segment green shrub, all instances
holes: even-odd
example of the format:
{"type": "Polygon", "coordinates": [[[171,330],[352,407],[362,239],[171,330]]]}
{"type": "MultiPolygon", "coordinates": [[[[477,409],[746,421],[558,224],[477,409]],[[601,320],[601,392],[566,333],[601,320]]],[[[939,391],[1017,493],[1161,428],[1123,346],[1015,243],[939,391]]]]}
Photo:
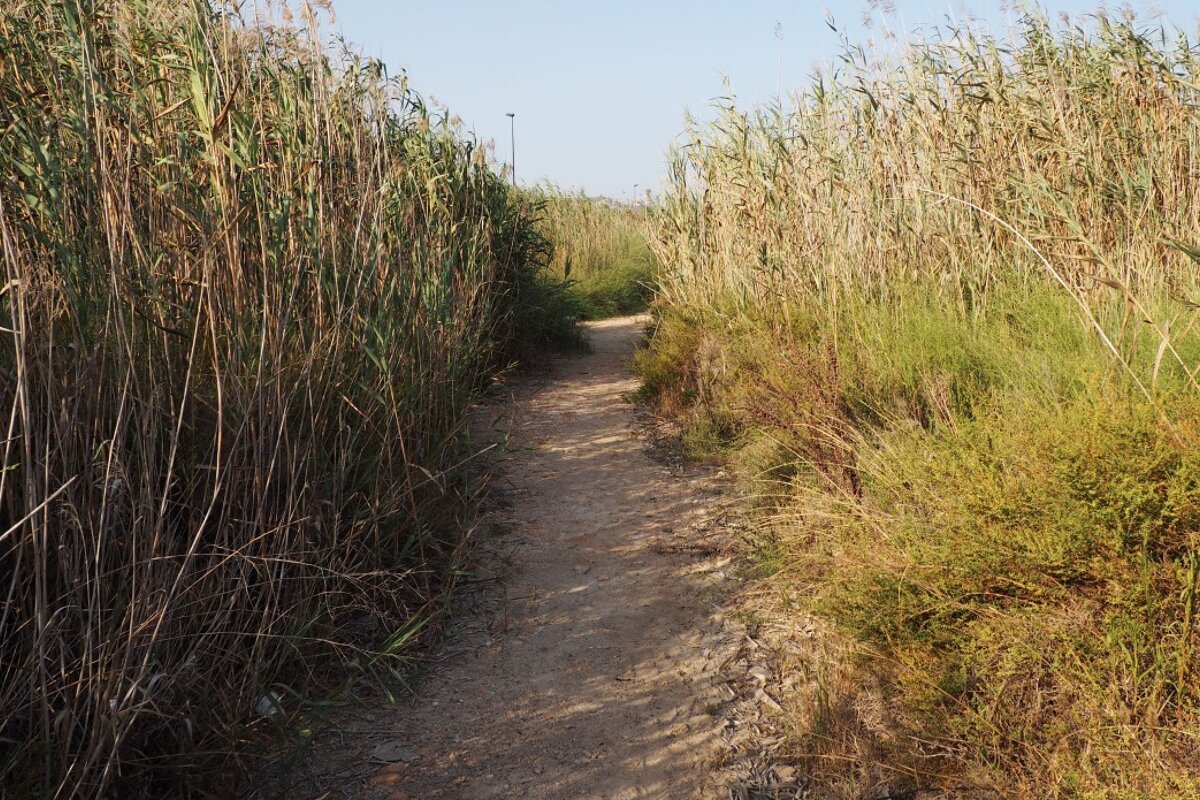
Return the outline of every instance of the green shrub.
{"type": "MultiPolygon", "coordinates": [[[[1200,562],[1200,405],[1181,370],[1159,366],[1156,388],[1148,398],[1094,341],[1069,302],[1049,286],[994,287],[987,307],[970,312],[935,302],[915,285],[884,301],[857,298],[834,315],[816,304],[793,303],[784,324],[731,311],[731,302],[700,310],[663,306],[647,349],[638,356],[646,393],[688,419],[691,436],[719,446],[772,520],[761,545],[781,588],[805,586],[804,604],[859,641],[862,671],[884,690],[891,733],[909,745],[886,750],[893,767],[931,782],[948,771],[964,775],[981,765],[1002,772],[1015,794],[1050,791],[1069,772],[1074,785],[1098,798],[1197,790],[1190,745],[1178,732],[1198,723],[1194,663],[1196,567],[1200,562]],[[1130,749],[1154,754],[1155,771],[1130,768],[1130,749]]],[[[827,736],[800,730],[794,745],[800,753],[833,756],[827,736]]],[[[1128,349],[1132,372],[1150,374],[1158,351],[1139,346],[1128,349]]],[[[1156,303],[1161,313],[1179,313],[1178,303],[1156,303]]],[[[1097,306],[1101,318],[1121,310],[1097,306]]]]}

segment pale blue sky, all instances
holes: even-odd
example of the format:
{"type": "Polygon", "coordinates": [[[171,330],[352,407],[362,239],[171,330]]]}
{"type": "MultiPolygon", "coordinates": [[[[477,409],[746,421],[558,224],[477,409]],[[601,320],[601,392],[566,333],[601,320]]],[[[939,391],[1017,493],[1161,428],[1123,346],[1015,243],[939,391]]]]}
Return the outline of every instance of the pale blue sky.
{"type": "MultiPolygon", "coordinates": [[[[495,140],[497,157],[509,159],[509,110],[516,113],[516,164],[519,183],[550,180],[564,187],[629,199],[635,186],[657,188],[664,173],[665,154],[672,140],[682,131],[685,108],[702,117],[711,99],[724,94],[721,76],[727,76],[740,102],[770,100],[781,82],[785,93],[803,86],[815,64],[828,64],[838,51],[838,36],[825,25],[826,9],[854,42],[881,34],[880,11],[871,12],[866,0],[821,3],[802,0],[381,0],[334,0],[335,28],[367,55],[381,58],[394,73],[406,68],[415,89],[446,104],[482,138],[495,140]],[[875,18],[871,28],[863,27],[864,12],[875,18]]],[[[895,11],[884,16],[894,28],[911,30],[970,12],[1002,25],[1001,0],[894,0],[895,11]]],[[[1186,0],[1130,3],[1141,12],[1158,10],[1167,21],[1194,32],[1199,6],[1186,0]]],[[[1097,8],[1096,0],[1050,0],[1041,4],[1051,12],[1083,13],[1097,8]]]]}

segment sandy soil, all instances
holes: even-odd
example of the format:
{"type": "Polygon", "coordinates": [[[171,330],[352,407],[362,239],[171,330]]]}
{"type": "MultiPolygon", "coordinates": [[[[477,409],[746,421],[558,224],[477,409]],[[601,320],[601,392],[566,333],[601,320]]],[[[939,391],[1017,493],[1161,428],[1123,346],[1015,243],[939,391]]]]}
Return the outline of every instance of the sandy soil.
{"type": "Polygon", "coordinates": [[[343,778],[335,788],[321,780],[323,797],[402,798],[492,798],[599,799],[725,797],[715,771],[722,739],[720,672],[736,647],[724,632],[719,606],[729,561],[710,522],[719,511],[719,480],[709,471],[687,471],[651,457],[634,429],[634,408],[624,397],[637,386],[628,365],[640,323],[630,317],[590,325],[593,354],[558,358],[549,378],[519,380],[510,402],[483,411],[509,441],[502,465],[501,498],[482,549],[476,591],[431,674],[422,679],[412,699],[366,711],[339,732],[335,743],[310,753],[308,759],[336,765],[343,778]]]}

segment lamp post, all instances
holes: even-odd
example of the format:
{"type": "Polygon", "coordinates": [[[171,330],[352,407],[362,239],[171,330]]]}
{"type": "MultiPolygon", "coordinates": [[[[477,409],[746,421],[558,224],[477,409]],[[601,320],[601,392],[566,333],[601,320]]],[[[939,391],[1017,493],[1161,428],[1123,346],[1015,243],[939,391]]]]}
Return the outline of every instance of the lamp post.
{"type": "Polygon", "coordinates": [[[515,112],[509,112],[505,114],[510,120],[510,158],[512,174],[512,183],[514,187],[516,186],[515,169],[515,112]]]}

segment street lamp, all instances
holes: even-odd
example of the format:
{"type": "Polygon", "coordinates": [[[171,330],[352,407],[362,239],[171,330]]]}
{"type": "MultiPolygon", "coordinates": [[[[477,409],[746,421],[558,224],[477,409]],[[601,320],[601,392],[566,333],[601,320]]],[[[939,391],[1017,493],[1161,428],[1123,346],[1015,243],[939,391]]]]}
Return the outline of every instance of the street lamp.
{"type": "Polygon", "coordinates": [[[515,112],[509,112],[505,114],[510,120],[510,156],[512,175],[512,182],[514,187],[516,186],[515,169],[515,112]]]}

